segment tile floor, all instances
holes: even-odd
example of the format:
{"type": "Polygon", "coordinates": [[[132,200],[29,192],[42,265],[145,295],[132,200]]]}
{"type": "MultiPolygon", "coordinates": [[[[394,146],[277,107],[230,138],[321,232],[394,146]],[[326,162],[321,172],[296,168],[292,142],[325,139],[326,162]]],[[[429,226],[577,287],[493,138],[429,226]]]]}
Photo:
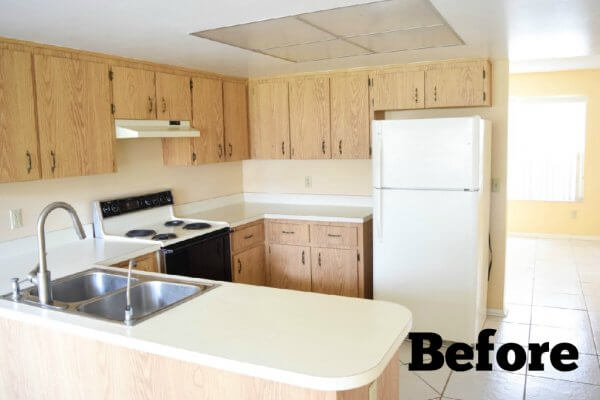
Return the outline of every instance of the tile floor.
{"type": "Polygon", "coordinates": [[[438,371],[426,372],[410,372],[407,365],[410,360],[410,343],[405,343],[402,347],[400,381],[400,400],[600,400],[600,241],[589,241],[569,239],[541,239],[510,236],[507,242],[506,300],[508,315],[503,318],[490,316],[486,322],[486,327],[497,329],[495,343],[515,342],[525,345],[530,342],[548,342],[552,345],[564,341],[575,344],[579,350],[578,369],[567,373],[556,372],[546,358],[545,371],[540,372],[524,369],[511,373],[500,370],[496,365],[492,372],[454,372],[446,367],[438,371]]]}

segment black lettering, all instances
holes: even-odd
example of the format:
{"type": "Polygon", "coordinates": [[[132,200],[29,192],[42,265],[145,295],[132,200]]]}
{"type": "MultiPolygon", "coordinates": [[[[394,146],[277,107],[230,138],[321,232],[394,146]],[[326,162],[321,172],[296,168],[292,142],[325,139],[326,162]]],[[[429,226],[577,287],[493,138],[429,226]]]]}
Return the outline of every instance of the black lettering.
{"type": "Polygon", "coordinates": [[[508,343],[499,347],[496,354],[497,361],[499,366],[504,370],[513,372],[523,368],[527,361],[527,355],[525,349],[520,345],[516,343],[508,343]],[[513,363],[509,362],[508,355],[511,351],[515,354],[515,359],[513,363]]]}
{"type": "Polygon", "coordinates": [[[553,347],[550,353],[550,359],[552,364],[555,369],[562,372],[566,372],[571,371],[577,368],[578,366],[576,362],[568,363],[562,363],[563,360],[578,360],[578,352],[577,348],[573,345],[569,343],[560,343],[553,347]],[[562,354],[563,350],[567,352],[566,354],[562,354]]]}
{"type": "Polygon", "coordinates": [[[439,350],[442,345],[442,339],[440,335],[428,332],[412,332],[408,335],[411,342],[411,348],[412,354],[411,361],[409,364],[409,371],[428,371],[441,369],[444,363],[444,356],[439,350]],[[424,356],[427,354],[431,355],[432,359],[428,364],[424,363],[424,356]],[[425,348],[425,342],[428,342],[429,346],[425,348]]]}
{"type": "Polygon", "coordinates": [[[529,370],[534,371],[544,371],[544,364],[542,363],[542,359],[543,353],[550,352],[549,345],[549,341],[541,344],[537,343],[530,343],[529,346],[531,357],[529,365],[529,370]]]}
{"type": "Polygon", "coordinates": [[[479,333],[478,337],[478,341],[475,347],[477,351],[478,355],[478,360],[476,366],[476,370],[481,371],[492,371],[492,363],[490,362],[489,353],[490,351],[494,350],[494,344],[490,342],[490,337],[494,336],[497,330],[493,329],[484,329],[479,333]]]}
{"type": "Polygon", "coordinates": [[[457,362],[460,360],[473,360],[474,352],[472,347],[465,343],[454,343],[450,345],[446,351],[446,363],[451,369],[455,371],[462,372],[467,371],[473,368],[472,362],[462,363],[457,362]]]}

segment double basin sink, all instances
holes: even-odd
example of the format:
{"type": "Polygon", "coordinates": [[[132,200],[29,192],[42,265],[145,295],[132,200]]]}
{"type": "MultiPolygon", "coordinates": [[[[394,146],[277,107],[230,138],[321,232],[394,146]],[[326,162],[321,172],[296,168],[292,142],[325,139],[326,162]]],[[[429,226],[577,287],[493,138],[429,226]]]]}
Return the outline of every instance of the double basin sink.
{"type": "MultiPolygon", "coordinates": [[[[100,269],[92,269],[55,280],[50,283],[54,301],[52,305],[43,306],[39,303],[37,286],[22,291],[20,299],[15,301],[71,313],[117,322],[125,322],[127,276],[118,272],[108,271],[100,269]]],[[[130,285],[130,300],[133,312],[129,325],[134,324],[191,299],[217,286],[187,282],[183,283],[173,279],[157,279],[156,277],[132,273],[130,285]]],[[[11,293],[2,297],[11,300],[11,293]]]]}

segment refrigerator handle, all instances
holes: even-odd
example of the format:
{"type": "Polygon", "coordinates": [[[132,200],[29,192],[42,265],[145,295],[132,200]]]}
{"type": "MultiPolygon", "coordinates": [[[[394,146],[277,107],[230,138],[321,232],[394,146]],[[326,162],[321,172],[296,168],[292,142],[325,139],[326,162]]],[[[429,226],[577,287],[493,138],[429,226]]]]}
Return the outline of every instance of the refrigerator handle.
{"type": "Polygon", "coordinates": [[[373,136],[374,145],[373,160],[374,163],[373,168],[373,184],[375,188],[381,188],[382,176],[382,144],[383,136],[381,130],[378,128],[373,136]]]}
{"type": "Polygon", "coordinates": [[[383,216],[382,199],[383,195],[381,189],[374,189],[374,213],[373,218],[374,216],[375,229],[378,241],[381,242],[383,241],[383,216]]]}

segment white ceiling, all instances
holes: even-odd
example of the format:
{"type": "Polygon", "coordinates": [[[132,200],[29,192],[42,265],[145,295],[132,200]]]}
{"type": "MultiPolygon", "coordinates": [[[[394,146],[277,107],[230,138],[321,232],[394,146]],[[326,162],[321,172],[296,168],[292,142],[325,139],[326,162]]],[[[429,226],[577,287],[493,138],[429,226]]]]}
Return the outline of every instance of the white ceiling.
{"type": "Polygon", "coordinates": [[[488,57],[498,59],[510,59],[513,69],[525,70],[527,66],[536,70],[600,67],[600,0],[430,0],[439,12],[466,44],[462,46],[403,51],[383,54],[365,55],[313,62],[293,63],[192,36],[190,33],[209,29],[370,2],[370,0],[314,0],[292,1],[270,0],[220,0],[216,1],[192,0],[122,0],[118,1],[76,0],[1,0],[0,5],[0,36],[34,41],[243,76],[260,76],[284,73],[467,57],[488,57]]]}

